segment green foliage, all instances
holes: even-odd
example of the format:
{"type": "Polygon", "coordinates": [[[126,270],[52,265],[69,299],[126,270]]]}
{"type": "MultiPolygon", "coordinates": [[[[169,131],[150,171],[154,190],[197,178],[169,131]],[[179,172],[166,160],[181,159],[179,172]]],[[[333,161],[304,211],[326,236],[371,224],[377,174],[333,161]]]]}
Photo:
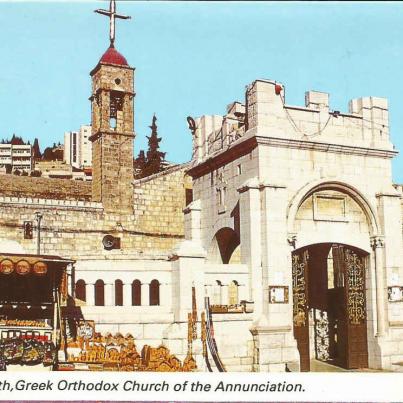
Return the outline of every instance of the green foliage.
{"type": "Polygon", "coordinates": [[[164,170],[164,166],[165,158],[166,153],[159,151],[159,144],[161,139],[158,135],[156,121],[158,120],[154,114],[152,121],[152,125],[148,127],[150,127],[151,131],[151,135],[147,136],[148,142],[148,149],[146,157],[142,149],[134,162],[135,178],[141,178],[146,177],[162,171],[164,170]]]}

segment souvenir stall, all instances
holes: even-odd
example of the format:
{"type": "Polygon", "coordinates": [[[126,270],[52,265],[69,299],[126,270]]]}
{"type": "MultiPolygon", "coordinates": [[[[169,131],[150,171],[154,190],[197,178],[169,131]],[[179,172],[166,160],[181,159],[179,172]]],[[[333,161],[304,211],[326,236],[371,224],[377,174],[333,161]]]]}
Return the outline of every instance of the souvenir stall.
{"type": "Polygon", "coordinates": [[[60,371],[142,371],[165,372],[188,372],[197,370],[196,362],[193,356],[192,349],[192,344],[195,337],[194,330],[196,325],[192,318],[191,313],[188,320],[188,350],[187,355],[182,363],[175,355],[171,354],[168,348],[162,345],[155,348],[145,344],[140,352],[138,352],[133,336],[130,334],[123,335],[119,332],[114,335],[110,333],[103,335],[95,331],[95,322],[87,320],[78,320],[75,337],[71,337],[68,331],[64,332],[66,342],[62,342],[65,355],[65,360],[59,360],[57,369],[60,371]]]}
{"type": "Polygon", "coordinates": [[[13,254],[0,254],[0,369],[5,370],[25,365],[30,366],[36,366],[38,370],[46,368],[50,370],[55,366],[57,359],[57,351],[60,345],[61,335],[61,305],[67,297],[67,272],[72,267],[73,261],[54,256],[13,254]]]}

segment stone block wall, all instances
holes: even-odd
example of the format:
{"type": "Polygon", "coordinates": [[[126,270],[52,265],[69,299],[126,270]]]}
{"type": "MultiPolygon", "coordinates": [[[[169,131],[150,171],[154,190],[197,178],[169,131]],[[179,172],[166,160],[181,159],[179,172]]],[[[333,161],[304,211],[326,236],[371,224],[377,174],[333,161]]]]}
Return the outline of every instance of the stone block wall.
{"type": "Polygon", "coordinates": [[[183,236],[184,232],[184,226],[183,209],[185,208],[186,190],[192,188],[191,178],[185,174],[186,165],[172,167],[166,171],[135,181],[134,186],[134,195],[135,215],[137,226],[143,231],[151,232],[156,234],[167,233],[174,235],[183,236]]]}
{"type": "MultiPolygon", "coordinates": [[[[160,256],[165,259],[172,249],[184,236],[183,208],[185,207],[185,186],[190,187],[190,180],[184,176],[185,165],[181,165],[148,178],[138,181],[134,185],[134,214],[121,216],[117,207],[116,212],[105,212],[101,203],[69,199],[77,196],[89,199],[91,184],[73,181],[10,176],[13,180],[17,177],[17,182],[10,183],[3,181],[7,186],[0,186],[0,249],[2,241],[16,241],[29,253],[36,253],[36,230],[34,230],[34,239],[24,239],[23,230],[24,221],[32,221],[35,225],[35,212],[40,211],[43,215],[41,226],[41,253],[58,255],[74,259],[117,259],[130,256],[134,258],[146,255],[160,256]],[[121,238],[121,249],[107,251],[103,248],[102,239],[107,233],[121,238]],[[37,196],[47,196],[46,200],[37,196]],[[60,200],[64,196],[68,200],[60,200]]],[[[0,181],[5,177],[1,176],[0,181]]]]}

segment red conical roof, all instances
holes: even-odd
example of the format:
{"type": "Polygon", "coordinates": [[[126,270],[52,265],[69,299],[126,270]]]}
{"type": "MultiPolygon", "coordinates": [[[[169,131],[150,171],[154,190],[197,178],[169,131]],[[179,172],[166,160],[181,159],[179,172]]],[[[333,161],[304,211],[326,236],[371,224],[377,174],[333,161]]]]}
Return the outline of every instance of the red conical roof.
{"type": "Polygon", "coordinates": [[[111,46],[107,50],[103,55],[100,60],[100,63],[111,64],[126,66],[128,66],[128,63],[125,57],[118,52],[115,48],[111,46]]]}

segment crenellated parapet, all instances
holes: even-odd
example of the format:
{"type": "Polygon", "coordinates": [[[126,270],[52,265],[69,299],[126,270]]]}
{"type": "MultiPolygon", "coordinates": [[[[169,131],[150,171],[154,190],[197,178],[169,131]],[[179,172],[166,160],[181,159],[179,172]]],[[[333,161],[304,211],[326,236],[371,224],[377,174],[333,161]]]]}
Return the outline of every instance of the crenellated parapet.
{"type": "Polygon", "coordinates": [[[388,103],[385,98],[375,97],[364,97],[350,100],[347,112],[332,109],[329,100],[329,94],[317,91],[306,91],[305,96],[305,106],[296,106],[287,104],[285,86],[275,81],[269,80],[256,80],[246,87],[244,104],[237,102],[230,104],[225,115],[202,116],[196,119],[196,130],[194,134],[193,157],[197,162],[201,162],[229,148],[235,143],[240,143],[245,139],[253,137],[264,139],[277,139],[283,142],[287,148],[308,148],[323,151],[323,145],[329,145],[331,151],[341,147],[346,147],[343,151],[351,154],[355,151],[365,155],[373,153],[383,157],[393,157],[396,153],[389,137],[389,122],[388,103]]]}

